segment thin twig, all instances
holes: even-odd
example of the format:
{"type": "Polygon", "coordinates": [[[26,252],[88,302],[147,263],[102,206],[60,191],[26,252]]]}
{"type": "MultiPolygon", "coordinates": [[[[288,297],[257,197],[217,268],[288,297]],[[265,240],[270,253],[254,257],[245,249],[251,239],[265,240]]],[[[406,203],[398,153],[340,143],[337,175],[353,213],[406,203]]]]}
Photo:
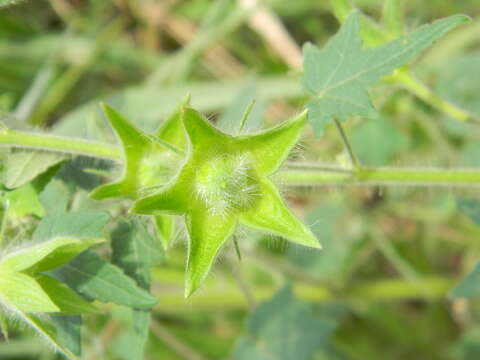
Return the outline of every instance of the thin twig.
{"type": "Polygon", "coordinates": [[[335,124],[340,135],[342,139],[342,141],[346,149],[349,156],[351,162],[354,167],[358,168],[360,165],[357,159],[349,142],[345,132],[340,122],[336,119],[334,119],[335,124]]]}

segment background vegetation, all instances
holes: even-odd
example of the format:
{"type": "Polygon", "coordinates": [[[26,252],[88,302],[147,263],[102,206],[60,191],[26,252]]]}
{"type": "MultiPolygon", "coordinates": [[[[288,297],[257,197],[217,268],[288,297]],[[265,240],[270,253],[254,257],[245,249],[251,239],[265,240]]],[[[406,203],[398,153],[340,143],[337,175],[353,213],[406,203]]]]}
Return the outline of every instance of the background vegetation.
{"type": "MultiPolygon", "coordinates": [[[[145,359],[407,359],[478,359],[480,355],[480,302],[450,294],[462,277],[474,268],[480,257],[480,207],[476,201],[478,188],[325,186],[313,188],[284,188],[291,207],[310,225],[324,245],[322,252],[298,247],[247,231],[239,241],[243,259],[238,260],[232,244],[225,248],[204,288],[188,300],[183,299],[185,233],[178,233],[175,244],[152,274],[152,293],[160,299],[154,310],[145,359]],[[270,358],[259,355],[261,347],[269,348],[270,358]]],[[[300,45],[308,41],[322,46],[338,29],[343,1],[267,1],[261,13],[248,9],[249,1],[60,0],[12,1],[0,8],[0,119],[13,129],[49,128],[53,133],[115,142],[114,137],[104,120],[97,104],[107,101],[144,129],[153,130],[190,92],[193,106],[224,124],[237,122],[252,99],[257,99],[251,117],[264,127],[283,121],[304,107],[307,97],[300,85],[302,59],[300,45]]],[[[480,3],[476,0],[450,1],[399,1],[359,0],[354,4],[364,13],[400,34],[441,17],[459,13],[470,15],[474,21],[448,34],[420,57],[412,67],[417,78],[431,89],[431,94],[423,98],[403,84],[386,79],[370,92],[379,112],[344,123],[356,156],[365,165],[480,167],[480,128],[432,101],[433,96],[476,119],[480,118],[480,39],[480,3]],[[399,5],[400,11],[389,14],[384,4],[399,5]]],[[[78,156],[64,164],[56,178],[56,192],[72,211],[109,210],[113,217],[125,215],[126,202],[93,202],[86,194],[105,179],[103,172],[111,164],[78,156]]],[[[111,306],[101,315],[85,317],[83,359],[129,359],[129,317],[124,308],[111,306]]],[[[349,160],[335,126],[328,126],[319,140],[309,128],[296,155],[307,161],[344,163],[349,160]]],[[[57,202],[45,203],[37,192],[9,213],[8,224],[2,227],[4,235],[18,242],[29,237],[45,210],[59,206],[57,202]]],[[[19,325],[7,342],[0,339],[0,359],[60,359],[38,338],[19,325]]],[[[471,297],[480,294],[480,286],[474,277],[467,288],[456,292],[471,297]]]]}

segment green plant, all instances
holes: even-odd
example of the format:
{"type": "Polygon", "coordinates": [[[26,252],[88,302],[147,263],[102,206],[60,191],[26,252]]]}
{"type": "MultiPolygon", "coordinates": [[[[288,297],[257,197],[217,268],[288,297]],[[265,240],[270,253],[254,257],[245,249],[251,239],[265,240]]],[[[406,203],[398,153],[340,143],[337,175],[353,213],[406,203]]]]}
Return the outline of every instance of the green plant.
{"type": "MultiPolygon", "coordinates": [[[[386,84],[400,85],[437,110],[464,123],[477,123],[478,117],[437,96],[413,76],[407,63],[450,30],[469,21],[468,16],[458,15],[441,19],[402,36],[396,1],[387,1],[384,27],[377,26],[342,1],[333,2],[335,15],[345,23],[323,48],[308,43],[303,47],[304,63],[302,85],[307,97],[306,110],[279,125],[263,130],[256,129],[252,103],[229,125],[220,130],[192,106],[188,96],[180,105],[168,104],[174,110],[153,133],[140,129],[112,106],[103,104],[103,112],[121,145],[16,129],[9,124],[1,124],[0,143],[10,149],[3,154],[3,183],[2,187],[3,221],[0,236],[2,255],[0,259],[0,299],[6,314],[0,316],[2,333],[7,335],[11,318],[17,318],[31,326],[69,359],[80,356],[80,315],[103,311],[105,302],[126,307],[131,358],[142,359],[150,325],[150,312],[158,299],[150,293],[151,271],[163,262],[179,232],[189,237],[185,276],[185,297],[191,296],[205,282],[220,251],[228,239],[232,238],[238,258],[242,257],[241,242],[243,232],[266,233],[309,248],[313,252],[321,247],[322,239],[294,215],[279,192],[278,187],[340,185],[402,185],[466,187],[480,185],[480,170],[367,166],[357,157],[342,123],[356,116],[376,117],[368,92],[371,86],[384,79],[386,84]],[[332,123],[341,137],[348,160],[332,166],[302,161],[297,157],[285,162],[300,139],[308,120],[318,140],[332,123]],[[123,173],[114,181],[118,168],[110,165],[86,170],[102,180],[88,194],[103,211],[79,208],[71,212],[76,187],[62,171],[72,154],[121,163],[123,173]],[[20,248],[15,247],[16,236],[29,239],[20,248]],[[22,222],[30,214],[41,220],[26,224],[22,222]],[[110,237],[110,248],[99,246],[110,237]],[[104,228],[111,219],[108,236],[104,228]],[[110,261],[103,255],[111,251],[110,261]],[[16,228],[26,229],[15,235],[16,228]],[[101,253],[90,249],[97,246],[101,253]]],[[[274,357],[309,359],[339,324],[344,312],[317,317],[309,306],[298,302],[287,286],[268,303],[258,308],[252,315],[248,335],[242,338],[234,352],[237,359],[274,357]],[[292,326],[292,347],[282,348],[278,328],[291,326],[289,315],[303,319],[300,326],[292,326]],[[322,326],[322,332],[308,337],[295,337],[296,333],[311,332],[322,326]]],[[[408,277],[415,278],[416,274],[394,249],[380,243],[385,255],[408,277]]],[[[453,296],[469,297],[478,295],[472,284],[476,281],[478,267],[452,292],[453,296]]],[[[426,298],[451,286],[450,281],[425,281],[423,288],[426,298]]],[[[382,297],[382,289],[365,287],[355,291],[366,297],[382,297]]],[[[48,100],[34,117],[36,123],[41,123],[50,106],[48,100]]],[[[187,68],[192,55],[187,52],[181,65],[187,68]]],[[[404,291],[415,291],[423,285],[418,282],[404,291]]],[[[477,204],[462,203],[466,213],[477,204]]],[[[332,248],[330,243],[324,251],[327,257],[332,248]]]]}

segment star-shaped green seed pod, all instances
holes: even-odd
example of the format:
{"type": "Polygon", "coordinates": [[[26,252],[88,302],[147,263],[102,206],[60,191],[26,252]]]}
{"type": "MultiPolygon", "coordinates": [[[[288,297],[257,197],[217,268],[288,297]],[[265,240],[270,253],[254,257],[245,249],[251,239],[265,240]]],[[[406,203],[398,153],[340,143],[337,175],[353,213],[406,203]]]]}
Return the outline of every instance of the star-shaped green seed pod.
{"type": "MultiPolygon", "coordinates": [[[[97,200],[118,197],[136,199],[165,185],[175,174],[179,170],[179,165],[183,160],[187,140],[181,117],[181,110],[189,101],[188,96],[179,107],[159,128],[154,135],[147,134],[137,128],[119,113],[108,105],[102,104],[105,115],[116,134],[122,146],[124,167],[123,175],[120,179],[112,183],[100,186],[93,190],[90,196],[97,200]]],[[[154,220],[163,245],[168,248],[174,232],[174,219],[170,216],[156,216],[154,220]]]]}
{"type": "Polygon", "coordinates": [[[171,179],[178,169],[178,163],[182,161],[186,144],[186,139],[180,115],[181,110],[188,100],[160,126],[155,135],[147,134],[137,128],[118,112],[106,104],[102,104],[103,109],[110,124],[114,130],[122,145],[124,164],[124,170],[121,179],[109,184],[100,186],[93,190],[90,196],[95,199],[100,200],[108,198],[123,197],[136,199],[154,189],[162,186],[171,179]]]}
{"type": "Polygon", "coordinates": [[[186,273],[186,297],[190,296],[204,281],[221,247],[233,232],[239,223],[280,236],[299,244],[320,249],[320,244],[312,232],[297,219],[286,206],[276,187],[269,178],[280,166],[296,143],[307,120],[306,112],[276,127],[250,135],[233,136],[222,133],[198,112],[190,108],[185,108],[182,118],[190,143],[186,161],[179,173],[160,191],[136,201],[130,212],[141,214],[171,214],[184,215],[189,238],[189,246],[186,273]]]}

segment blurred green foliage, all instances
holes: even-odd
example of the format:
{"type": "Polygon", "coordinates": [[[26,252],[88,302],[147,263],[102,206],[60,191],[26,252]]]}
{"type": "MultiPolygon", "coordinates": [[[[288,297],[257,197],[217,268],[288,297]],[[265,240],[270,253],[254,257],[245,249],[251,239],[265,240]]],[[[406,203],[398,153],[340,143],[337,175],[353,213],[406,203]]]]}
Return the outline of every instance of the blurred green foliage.
{"type": "MultiPolygon", "coordinates": [[[[353,359],[398,359],[467,360],[480,358],[480,307],[476,267],[480,258],[478,189],[353,187],[328,187],[285,190],[291,205],[311,226],[324,245],[324,251],[300,249],[244,229],[238,241],[243,257],[239,262],[232,246],[225,249],[201,293],[186,302],[183,298],[185,233],[177,232],[173,247],[151,274],[151,291],[160,300],[153,310],[144,359],[353,359]]],[[[305,106],[307,98],[300,86],[299,74],[263,35],[248,24],[248,13],[238,7],[239,1],[36,0],[0,1],[0,121],[15,129],[48,129],[54,133],[115,142],[97,105],[104,100],[144,129],[154,130],[189,92],[193,105],[225,129],[231,129],[252,99],[257,100],[249,124],[251,130],[283,121],[305,106]]],[[[352,119],[344,125],[358,159],[366,165],[431,166],[480,166],[480,131],[477,124],[459,122],[403,88],[385,81],[371,88],[371,98],[379,114],[352,119]]],[[[107,181],[104,170],[122,171],[110,163],[80,157],[55,166],[60,159],[42,159],[20,159],[38,164],[38,173],[26,175],[34,180],[24,184],[13,181],[22,163],[2,164],[2,176],[11,171],[9,187],[2,187],[2,238],[9,238],[13,247],[52,230],[111,233],[104,211],[109,210],[114,220],[125,214],[124,202],[101,203],[88,199],[87,192],[96,184],[107,181]],[[62,167],[52,183],[50,173],[35,177],[48,167],[62,167]],[[82,212],[82,217],[69,218],[71,212],[82,212]]],[[[448,1],[357,0],[354,5],[377,22],[385,21],[391,31],[409,32],[425,22],[459,13],[472,16],[472,23],[452,32],[415,61],[412,72],[436,95],[475,117],[480,116],[479,59],[480,7],[478,0],[448,1]],[[395,17],[383,10],[385,3],[400,4],[401,27],[395,27],[395,17]]],[[[105,306],[103,314],[84,318],[83,359],[130,359],[136,351],[128,344],[138,333],[130,308],[105,306]]],[[[345,1],[266,1],[270,12],[277,15],[297,45],[309,41],[322,46],[340,28],[334,15],[345,1]]],[[[0,339],[0,359],[49,360],[60,358],[36,336],[22,328],[14,318],[0,319],[12,325],[9,342],[0,339]]],[[[293,159],[324,162],[345,161],[346,156],[335,128],[330,125],[319,140],[308,132],[293,159]]],[[[110,250],[106,248],[102,258],[110,258],[110,250]]],[[[113,256],[118,256],[119,247],[113,247],[113,256]]],[[[145,332],[145,322],[141,322],[139,330],[145,332]]]]}

